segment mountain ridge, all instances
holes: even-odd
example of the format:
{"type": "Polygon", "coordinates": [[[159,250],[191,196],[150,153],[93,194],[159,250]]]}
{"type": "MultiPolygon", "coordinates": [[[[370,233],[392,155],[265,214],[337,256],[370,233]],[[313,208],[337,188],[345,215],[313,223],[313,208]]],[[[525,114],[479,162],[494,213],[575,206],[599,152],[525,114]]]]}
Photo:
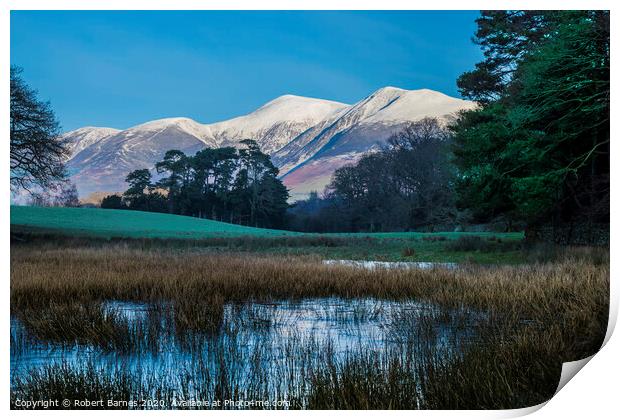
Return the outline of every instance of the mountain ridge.
{"type": "Polygon", "coordinates": [[[205,147],[236,146],[240,140],[248,138],[255,139],[263,151],[271,156],[284,182],[291,190],[292,198],[302,198],[314,189],[322,190],[329,180],[333,171],[344,164],[353,163],[362,155],[379,147],[390,136],[407,124],[425,117],[434,117],[446,122],[455,112],[475,107],[474,103],[427,89],[409,90],[388,86],[375,91],[361,100],[351,105],[329,100],[286,94],[273,99],[250,113],[227,120],[206,124],[184,117],[163,118],[136,125],[123,130],[105,127],[84,127],[64,133],[62,137],[68,144],[70,151],[67,167],[71,178],[76,184],[82,197],[99,191],[124,191],[124,177],[132,170],[146,167],[151,169],[167,150],[178,149],[190,155],[205,147]]]}

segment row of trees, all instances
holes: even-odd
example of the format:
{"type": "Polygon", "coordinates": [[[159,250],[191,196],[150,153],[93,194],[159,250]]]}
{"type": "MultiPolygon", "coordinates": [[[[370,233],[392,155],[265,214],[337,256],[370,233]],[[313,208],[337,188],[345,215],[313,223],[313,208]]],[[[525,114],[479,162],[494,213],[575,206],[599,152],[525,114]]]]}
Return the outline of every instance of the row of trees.
{"type": "Polygon", "coordinates": [[[335,171],[332,181],[321,199],[314,192],[308,200],[297,203],[291,211],[291,228],[309,231],[372,231],[425,229],[455,224],[458,212],[455,206],[454,193],[455,174],[450,161],[451,134],[435,119],[427,118],[409,125],[401,132],[389,138],[386,145],[381,151],[364,156],[356,165],[343,167],[335,171]]]}
{"type": "Polygon", "coordinates": [[[232,147],[216,148],[206,148],[189,157],[180,150],[171,150],[166,153],[162,161],[156,163],[155,168],[159,178],[155,182],[149,169],[140,169],[132,172],[125,178],[130,188],[121,196],[107,196],[102,202],[103,208],[121,208],[172,213],[261,227],[284,227],[287,206],[288,192],[277,176],[279,172],[266,154],[262,153],[254,140],[243,140],[239,150],[232,147]]]}

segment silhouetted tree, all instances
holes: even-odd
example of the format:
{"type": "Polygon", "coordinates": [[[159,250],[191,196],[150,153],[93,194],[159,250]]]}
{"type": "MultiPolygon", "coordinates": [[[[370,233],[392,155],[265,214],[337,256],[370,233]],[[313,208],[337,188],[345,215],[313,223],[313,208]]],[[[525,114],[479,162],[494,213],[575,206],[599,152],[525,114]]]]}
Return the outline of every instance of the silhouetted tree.
{"type": "MultiPolygon", "coordinates": [[[[175,204],[180,204],[183,194],[186,190],[189,183],[190,172],[190,164],[189,159],[182,151],[176,150],[170,150],[166,152],[162,161],[156,163],[156,170],[158,174],[166,173],[170,175],[163,177],[157,182],[157,187],[167,190],[168,193],[166,199],[168,207],[168,212],[175,213],[175,204]]],[[[179,209],[179,213],[184,214],[184,209],[179,209]]]]}
{"type": "Polygon", "coordinates": [[[47,188],[53,187],[66,177],[63,163],[67,153],[65,145],[59,138],[60,128],[49,102],[42,102],[37,97],[37,92],[31,89],[21,77],[22,68],[11,66],[10,73],[10,183],[12,189],[23,189],[27,191],[36,186],[47,188]]]}
{"type": "Polygon", "coordinates": [[[190,183],[191,199],[193,206],[197,208],[200,215],[214,219],[223,219],[229,210],[229,193],[237,163],[238,156],[236,150],[231,147],[223,147],[225,148],[205,149],[197,152],[191,160],[191,167],[193,171],[193,179],[190,183]]]}
{"type": "Polygon", "coordinates": [[[249,224],[253,226],[267,223],[271,217],[282,218],[287,207],[288,191],[277,178],[278,170],[272,163],[268,155],[261,152],[257,143],[252,140],[244,140],[239,143],[246,147],[239,149],[239,165],[240,171],[239,178],[242,182],[235,183],[237,199],[244,203],[240,203],[242,207],[249,209],[249,224]]]}
{"type": "Polygon", "coordinates": [[[129,186],[128,190],[123,194],[123,198],[126,203],[128,208],[138,210],[157,212],[167,212],[166,200],[164,196],[155,190],[156,186],[151,181],[152,176],[148,169],[140,169],[131,172],[125,179],[129,186]]]}
{"type": "Polygon", "coordinates": [[[454,173],[449,161],[449,132],[439,124],[437,120],[427,118],[409,125],[402,131],[388,139],[387,145],[382,151],[364,156],[356,165],[344,167],[336,170],[329,186],[327,197],[339,210],[342,227],[350,231],[365,230],[373,231],[430,228],[437,225],[454,223],[456,216],[454,204],[454,173]]]}

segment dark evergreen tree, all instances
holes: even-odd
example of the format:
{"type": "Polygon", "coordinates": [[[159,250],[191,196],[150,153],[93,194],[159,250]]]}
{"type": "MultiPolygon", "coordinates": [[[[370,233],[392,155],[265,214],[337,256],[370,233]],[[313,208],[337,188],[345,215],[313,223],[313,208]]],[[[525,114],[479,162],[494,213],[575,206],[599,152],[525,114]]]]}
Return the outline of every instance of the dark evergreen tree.
{"type": "Polygon", "coordinates": [[[193,170],[193,179],[190,183],[191,187],[191,201],[199,216],[208,217],[214,219],[226,219],[226,215],[229,210],[229,193],[237,160],[237,153],[235,149],[231,147],[207,149],[197,152],[191,161],[191,166],[193,170]]]}
{"type": "Polygon", "coordinates": [[[259,225],[267,227],[280,228],[284,227],[286,212],[289,206],[287,202],[289,196],[288,191],[279,179],[275,176],[265,176],[260,181],[258,187],[256,217],[256,221],[259,225]]]}
{"type": "Polygon", "coordinates": [[[155,167],[158,174],[166,173],[170,174],[166,177],[162,177],[156,184],[157,187],[167,191],[166,201],[169,213],[176,213],[185,214],[185,210],[181,204],[184,192],[185,192],[189,183],[190,171],[190,164],[189,159],[182,151],[176,150],[170,150],[166,152],[162,161],[156,163],[155,167]],[[180,208],[175,209],[175,204],[180,208]]]}
{"type": "Polygon", "coordinates": [[[237,184],[237,196],[242,197],[242,201],[246,201],[241,205],[249,210],[248,223],[253,226],[264,225],[269,222],[269,216],[273,210],[279,215],[278,208],[284,206],[286,209],[286,201],[288,197],[288,192],[277,178],[278,170],[272,163],[268,155],[261,152],[257,143],[252,140],[244,140],[240,142],[244,147],[239,150],[240,179],[245,182],[237,184]]]}
{"type": "Polygon", "coordinates": [[[480,221],[487,221],[502,214],[531,224],[550,223],[555,226],[586,221],[593,223],[609,222],[609,13],[605,11],[550,11],[546,12],[487,12],[479,21],[477,39],[484,49],[486,59],[479,65],[487,70],[467,73],[459,79],[459,86],[465,95],[480,102],[480,109],[463,113],[454,127],[455,139],[455,161],[459,169],[459,203],[474,212],[480,221]]]}
{"type": "Polygon", "coordinates": [[[139,210],[157,212],[167,212],[166,200],[164,196],[155,190],[156,186],[151,181],[152,176],[148,169],[140,169],[131,172],[127,177],[126,181],[129,185],[128,189],[123,195],[123,200],[127,203],[127,207],[134,210],[139,210]]]}

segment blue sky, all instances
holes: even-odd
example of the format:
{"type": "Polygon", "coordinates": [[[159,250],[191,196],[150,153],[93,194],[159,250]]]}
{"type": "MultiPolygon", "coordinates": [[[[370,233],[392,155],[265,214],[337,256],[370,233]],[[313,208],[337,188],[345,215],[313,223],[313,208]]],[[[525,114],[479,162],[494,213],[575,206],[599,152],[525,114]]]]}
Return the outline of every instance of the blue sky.
{"type": "Polygon", "coordinates": [[[69,130],[88,125],[125,128],[157,118],[185,116],[207,124],[250,112],[269,100],[286,93],[353,103],[381,87],[390,85],[407,89],[428,88],[458,97],[455,79],[463,72],[472,68],[481,57],[481,51],[471,41],[478,11],[399,12],[268,12],[164,11],[139,12],[125,11],[11,11],[11,63],[23,67],[23,76],[32,87],[38,90],[42,99],[50,100],[63,128],[69,130]]]}

